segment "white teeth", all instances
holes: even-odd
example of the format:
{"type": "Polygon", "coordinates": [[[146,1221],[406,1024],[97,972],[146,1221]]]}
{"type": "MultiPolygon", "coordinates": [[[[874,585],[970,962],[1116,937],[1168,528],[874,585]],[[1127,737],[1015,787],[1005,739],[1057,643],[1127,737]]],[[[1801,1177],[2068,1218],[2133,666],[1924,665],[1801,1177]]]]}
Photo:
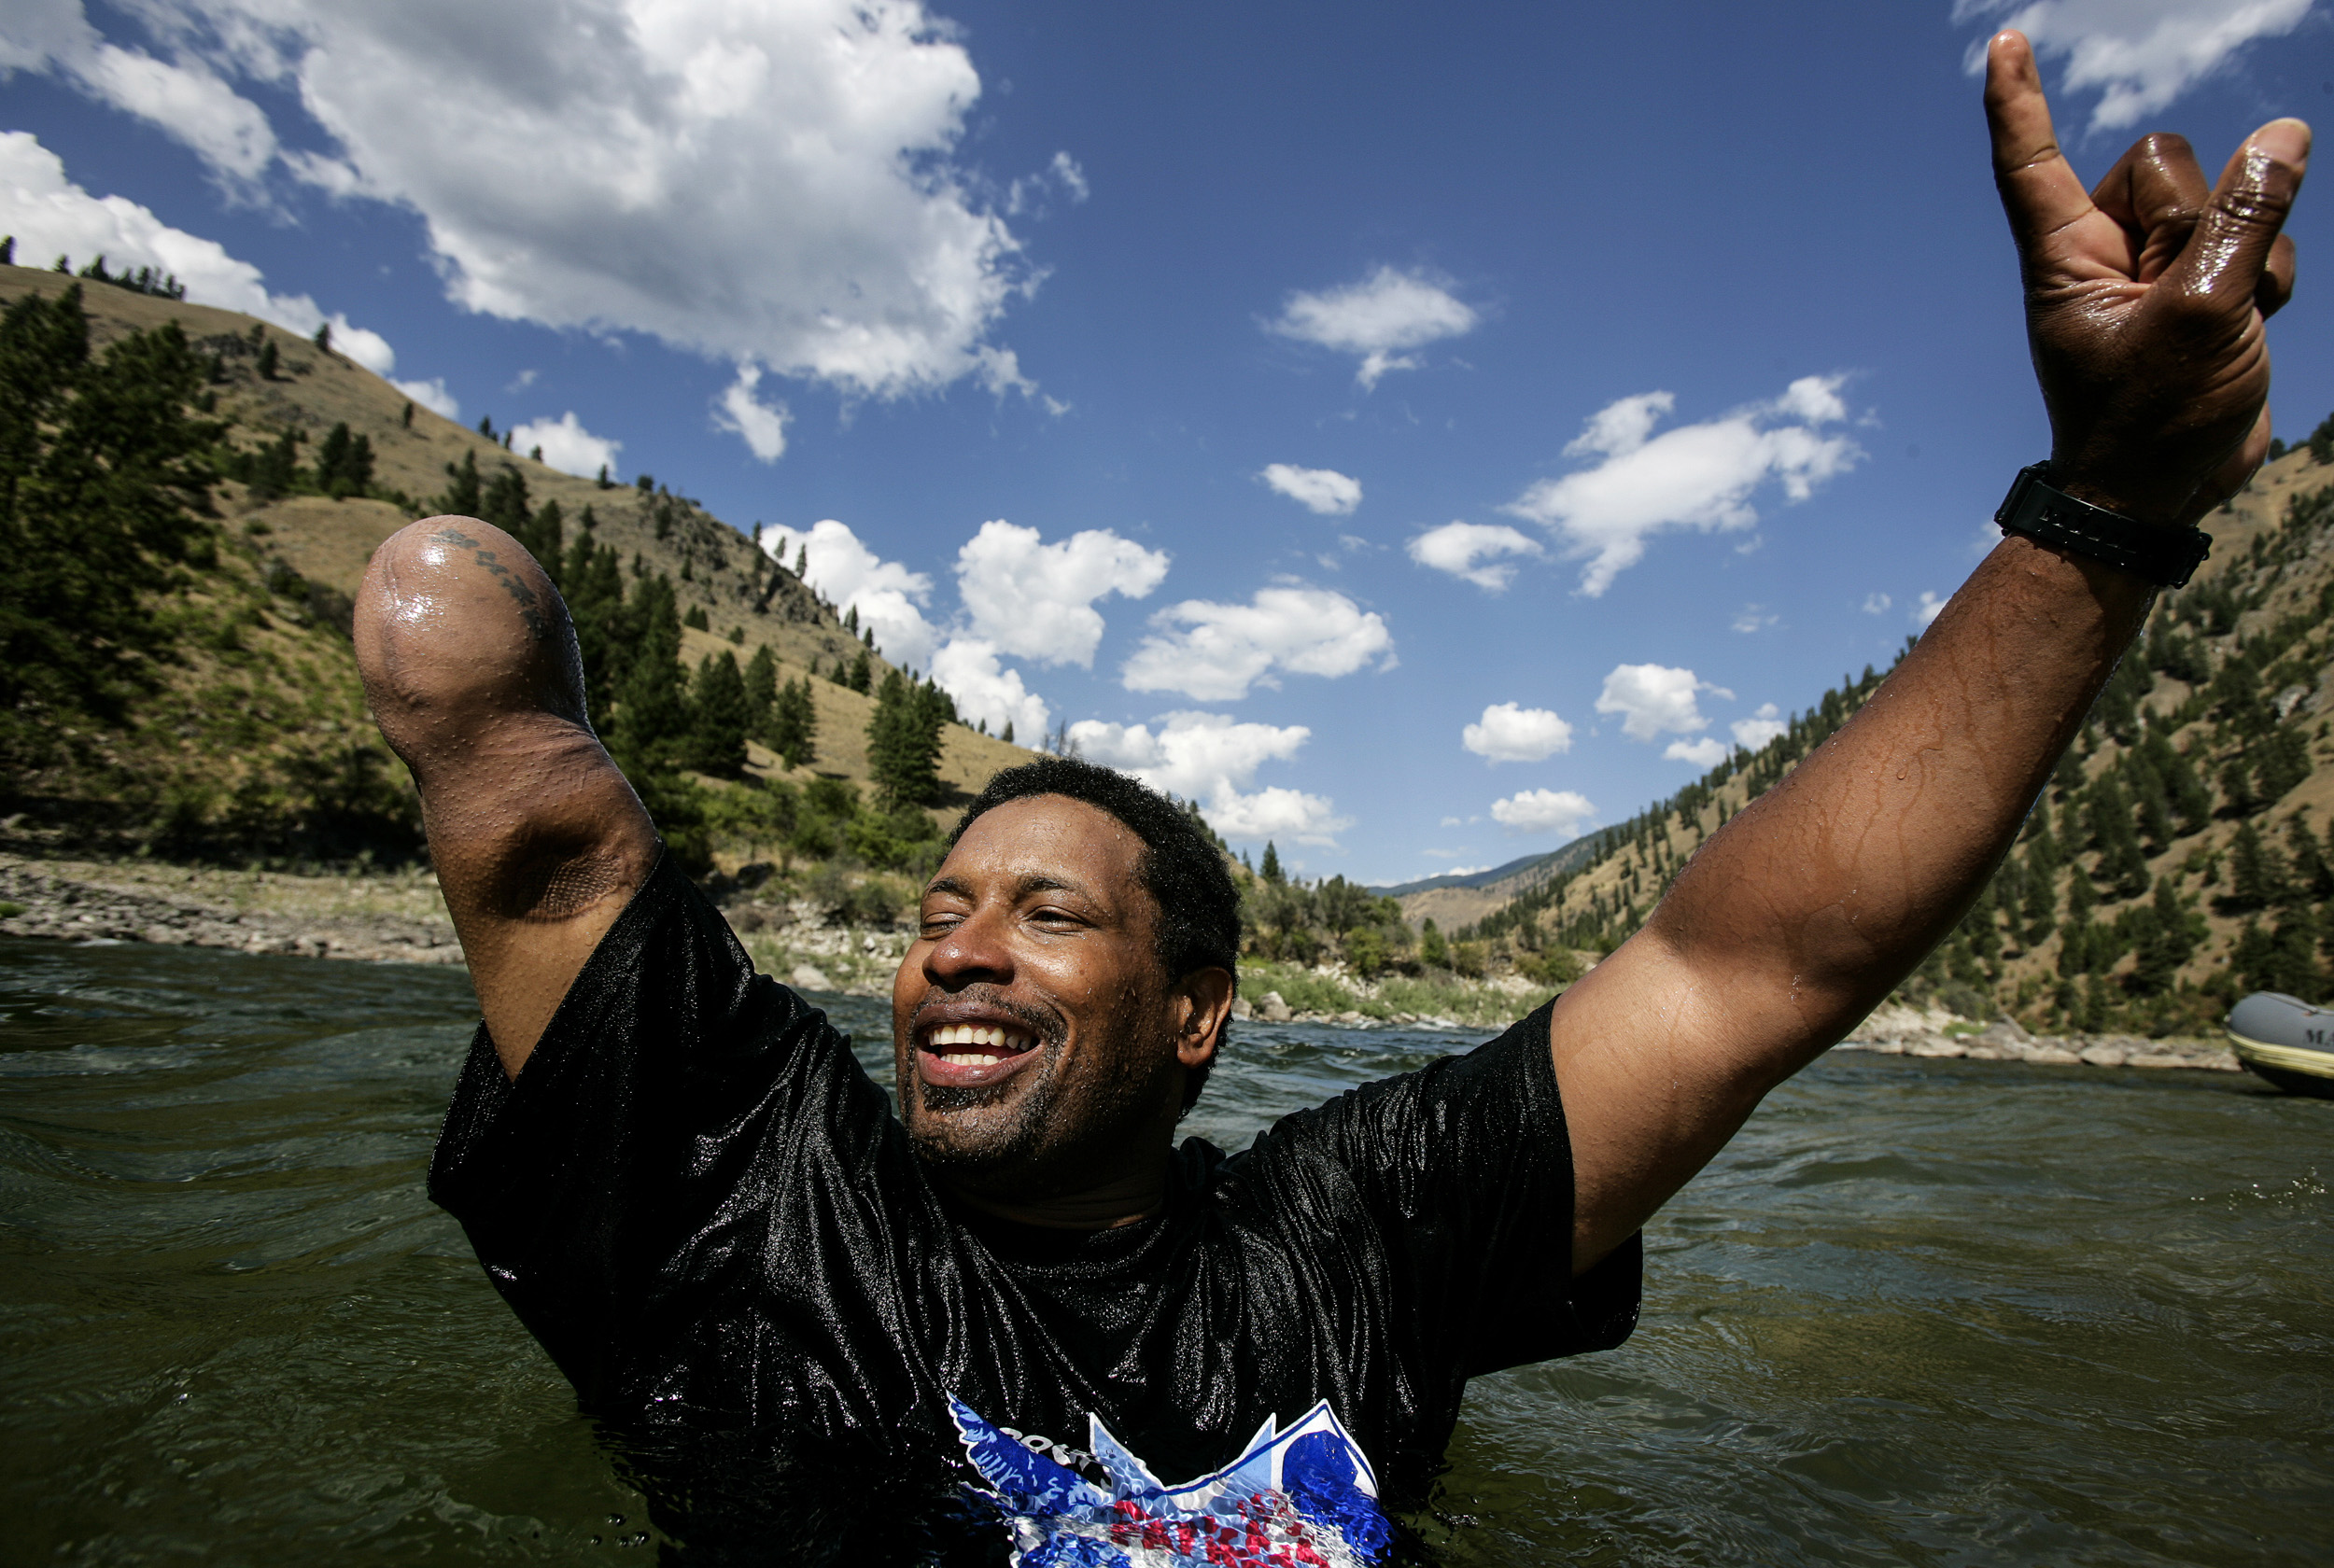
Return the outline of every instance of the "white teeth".
{"type": "MultiPolygon", "coordinates": [[[[1019,1031],[1010,1031],[999,1026],[963,1024],[940,1027],[933,1030],[929,1038],[930,1045],[936,1048],[957,1045],[984,1046],[998,1054],[1013,1055],[1028,1048],[1030,1037],[1019,1031]]],[[[977,1064],[991,1059],[987,1057],[952,1055],[942,1051],[944,1059],[959,1064],[977,1064]]]]}
{"type": "Polygon", "coordinates": [[[956,1053],[942,1055],[941,1059],[950,1065],[964,1066],[980,1066],[990,1064],[994,1058],[982,1055],[956,1053]]]}

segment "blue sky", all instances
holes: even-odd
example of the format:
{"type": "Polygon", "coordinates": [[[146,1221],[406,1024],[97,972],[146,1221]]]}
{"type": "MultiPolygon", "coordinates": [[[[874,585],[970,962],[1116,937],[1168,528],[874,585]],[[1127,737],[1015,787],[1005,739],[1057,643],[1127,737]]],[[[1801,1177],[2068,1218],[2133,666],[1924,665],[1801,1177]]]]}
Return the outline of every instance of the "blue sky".
{"type": "MultiPolygon", "coordinates": [[[[1087,751],[1202,801],[1227,836],[1326,873],[1385,882],[1498,862],[1628,815],[1849,672],[1885,662],[1975,562],[2011,474],[2046,451],[1968,56],[1991,26],[2018,20],[2035,35],[2078,170],[2096,178],[2140,128],[2182,130],[2213,170],[2257,123],[2334,109],[2334,21],[2313,0],[2042,0],[2042,4],[1551,7],[837,5],[831,0],[512,0],[499,7],[315,0],[21,0],[0,18],[0,217],[35,265],[60,250],[170,265],[201,298],[338,332],[387,372],[570,464],[651,472],[787,549],[991,723],[1070,723],[1087,751]]],[[[2275,414],[2289,439],[2334,410],[2316,259],[2328,254],[2328,203],[2303,200],[2300,300],[2277,325],[2275,414]]]]}

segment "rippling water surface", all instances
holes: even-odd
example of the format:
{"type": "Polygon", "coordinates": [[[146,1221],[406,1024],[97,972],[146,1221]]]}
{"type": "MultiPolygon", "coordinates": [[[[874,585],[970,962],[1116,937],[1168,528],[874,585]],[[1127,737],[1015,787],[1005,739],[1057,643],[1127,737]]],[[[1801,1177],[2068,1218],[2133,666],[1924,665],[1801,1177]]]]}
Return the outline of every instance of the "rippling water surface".
{"type": "MultiPolygon", "coordinates": [[[[1448,1563],[1720,1564],[2324,1564],[2334,1553],[2334,1103],[2287,1100],[2237,1077],[1842,1057],[1788,1085],[1650,1232],[1647,1317],[1623,1351],[1480,1379],[1469,1392],[1441,1510],[1418,1524],[1448,1563]]],[[[561,1379],[492,1294],[455,1225],[421,1196],[422,1171],[475,1011],[462,973],[157,948],[0,945],[0,1561],[297,1563],[334,1561],[642,1561],[652,1554],[639,1500],[610,1469],[561,1379]]],[[[1191,1129],[1235,1148],[1270,1117],[1472,1041],[1435,1032],[1251,1026],[1212,1083],[1191,1129]]],[[[837,1020],[889,1057],[877,1004],[836,999],[837,1020]]]]}

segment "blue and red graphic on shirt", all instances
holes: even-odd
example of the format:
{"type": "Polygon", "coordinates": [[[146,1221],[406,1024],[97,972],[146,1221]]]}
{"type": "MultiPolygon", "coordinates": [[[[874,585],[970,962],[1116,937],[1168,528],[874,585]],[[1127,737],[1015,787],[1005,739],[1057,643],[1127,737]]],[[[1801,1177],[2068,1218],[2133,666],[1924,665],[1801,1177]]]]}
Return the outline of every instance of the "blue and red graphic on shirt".
{"type": "Polygon", "coordinates": [[[1012,1535],[1016,1568],[1347,1568],[1378,1562],[1391,1541],[1391,1530],[1377,1504],[1374,1472],[1324,1399],[1284,1432],[1271,1417],[1232,1463],[1181,1486],[1166,1487],[1095,1418],[1089,1415],[1091,1456],[1110,1480],[1106,1491],[950,1399],[951,1414],[968,1454],[1012,1535]]]}

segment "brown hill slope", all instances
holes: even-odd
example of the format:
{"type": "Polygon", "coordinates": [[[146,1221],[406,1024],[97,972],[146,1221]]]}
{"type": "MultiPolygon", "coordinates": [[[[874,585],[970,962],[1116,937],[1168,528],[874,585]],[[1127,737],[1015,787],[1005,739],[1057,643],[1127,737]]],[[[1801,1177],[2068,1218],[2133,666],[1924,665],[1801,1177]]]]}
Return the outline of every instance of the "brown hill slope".
{"type": "MultiPolygon", "coordinates": [[[[174,320],[202,352],[219,358],[214,395],[230,450],[255,453],[290,431],[301,435],[300,461],[309,464],[336,423],[371,442],[375,497],[260,497],[237,481],[221,480],[213,497],[222,543],[218,564],[177,599],[177,659],[123,727],[61,726],[53,751],[8,780],[9,809],[77,834],[190,847],[206,836],[232,842],[287,839],[337,855],[384,820],[412,825],[409,785],[371,730],[345,632],[345,611],[373,550],[448,487],[448,467],[471,459],[486,477],[505,467],[524,478],[534,505],[557,501],[571,539],[588,511],[594,539],[618,551],[629,577],[661,573],[671,578],[682,614],[702,610],[711,631],[683,631],[685,664],[727,650],[743,663],[766,644],[784,681],[855,654],[862,644],[819,596],[740,534],[683,496],[569,476],[413,403],[394,386],[344,357],[246,315],[90,282],[80,283],[93,349],[174,320]],[[275,348],[274,375],[260,374],[261,345],[275,348]]],[[[815,760],[791,776],[866,782],[865,730],[873,700],[823,678],[810,681],[819,730],[815,760]]],[[[1032,753],[955,724],[944,728],[941,780],[960,797],[1032,753]]],[[[54,298],[77,281],[54,272],[0,266],[0,307],[33,292],[54,298]]],[[[754,773],[789,777],[774,755],[752,747],[754,773]]]]}
{"type": "MultiPolygon", "coordinates": [[[[2207,521],[2214,554],[2189,588],[2164,597],[2039,803],[2020,840],[1967,918],[1907,986],[1908,1000],[1940,999],[1967,1016],[2009,1014],[2038,1032],[2131,1029],[2160,1034],[2202,1029],[2243,989],[2273,988],[2323,997],[2334,954],[2334,879],[2326,848],[2334,793],[2334,471],[2302,447],[2266,466],[2243,494],[2207,521]]],[[[1521,889],[1456,933],[1512,957],[1555,945],[1605,953],[1634,931],[1699,843],[1836,730],[1879,682],[1870,668],[1792,720],[1789,732],[1755,755],[1740,752],[1672,798],[1586,840],[1580,863],[1534,889],[1521,889]]],[[[1405,901],[1414,920],[1447,889],[1405,901]]]]}

